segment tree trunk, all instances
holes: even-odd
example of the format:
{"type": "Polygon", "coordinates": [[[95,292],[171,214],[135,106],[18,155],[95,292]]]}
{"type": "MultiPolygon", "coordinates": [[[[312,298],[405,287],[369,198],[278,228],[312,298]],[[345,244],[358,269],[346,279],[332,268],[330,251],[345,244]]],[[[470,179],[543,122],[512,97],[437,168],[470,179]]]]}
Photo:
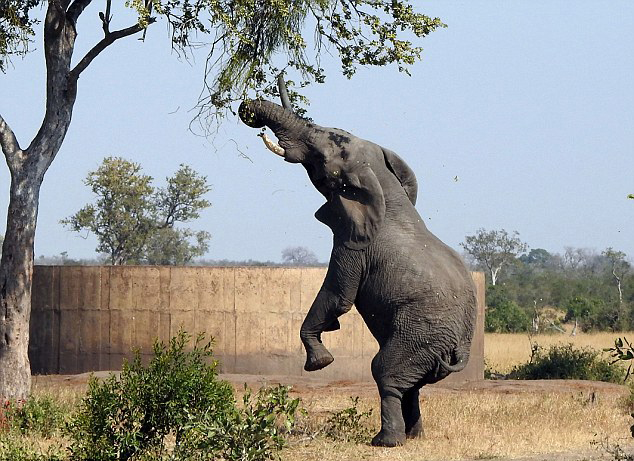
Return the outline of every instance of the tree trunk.
{"type": "Polygon", "coordinates": [[[71,61],[76,34],[74,22],[70,20],[82,5],[76,2],[76,11],[66,11],[67,2],[51,0],[48,5],[44,28],[44,47],[47,73],[46,110],[40,129],[27,149],[21,149],[13,132],[0,115],[0,143],[12,177],[6,232],[0,264],[0,399],[22,399],[29,395],[31,378],[28,351],[34,240],[36,227],[40,188],[44,175],[61,147],[69,126],[76,95],[76,79],[69,78],[71,61]]]}
{"type": "Polygon", "coordinates": [[[41,181],[36,177],[25,175],[13,177],[11,183],[9,214],[0,267],[0,398],[11,398],[22,399],[29,395],[30,389],[30,368],[28,355],[29,329],[31,306],[31,292],[33,265],[33,244],[35,233],[40,185],[41,181]]]}
{"type": "Polygon", "coordinates": [[[491,268],[490,271],[492,285],[495,286],[497,281],[497,276],[499,272],[500,268],[501,267],[496,267],[498,268],[491,268]]]}

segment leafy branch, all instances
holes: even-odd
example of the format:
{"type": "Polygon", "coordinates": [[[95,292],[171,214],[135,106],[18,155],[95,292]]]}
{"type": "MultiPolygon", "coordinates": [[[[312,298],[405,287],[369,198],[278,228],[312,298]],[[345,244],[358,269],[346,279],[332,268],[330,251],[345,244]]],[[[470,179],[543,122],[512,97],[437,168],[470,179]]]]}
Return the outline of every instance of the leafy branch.
{"type": "Polygon", "coordinates": [[[622,338],[616,338],[614,347],[610,348],[605,348],[604,351],[609,352],[613,359],[612,364],[619,362],[630,362],[627,370],[625,380],[627,380],[631,373],[632,369],[634,365],[634,345],[630,342],[624,337],[622,338]]]}

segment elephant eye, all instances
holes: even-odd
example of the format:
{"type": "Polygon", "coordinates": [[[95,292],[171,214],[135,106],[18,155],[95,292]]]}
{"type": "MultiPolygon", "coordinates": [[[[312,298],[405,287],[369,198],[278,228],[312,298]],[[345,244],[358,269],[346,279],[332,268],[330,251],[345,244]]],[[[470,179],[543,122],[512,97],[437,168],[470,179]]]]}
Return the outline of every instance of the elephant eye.
{"type": "Polygon", "coordinates": [[[340,171],[338,170],[334,170],[331,174],[333,175],[331,176],[339,177],[340,175],[340,171]]]}

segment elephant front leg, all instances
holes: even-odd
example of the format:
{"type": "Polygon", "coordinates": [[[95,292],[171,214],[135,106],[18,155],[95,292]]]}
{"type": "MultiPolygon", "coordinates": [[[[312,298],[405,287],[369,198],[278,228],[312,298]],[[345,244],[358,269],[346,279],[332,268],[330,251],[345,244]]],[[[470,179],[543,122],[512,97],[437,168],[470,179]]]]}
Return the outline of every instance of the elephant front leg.
{"type": "Polygon", "coordinates": [[[339,330],[340,326],[337,317],[350,310],[352,304],[343,301],[337,296],[326,290],[322,289],[317,296],[302,325],[300,332],[300,337],[307,353],[307,358],[304,367],[305,371],[315,371],[325,367],[334,361],[334,358],[321,341],[321,336],[322,332],[339,330]]]}

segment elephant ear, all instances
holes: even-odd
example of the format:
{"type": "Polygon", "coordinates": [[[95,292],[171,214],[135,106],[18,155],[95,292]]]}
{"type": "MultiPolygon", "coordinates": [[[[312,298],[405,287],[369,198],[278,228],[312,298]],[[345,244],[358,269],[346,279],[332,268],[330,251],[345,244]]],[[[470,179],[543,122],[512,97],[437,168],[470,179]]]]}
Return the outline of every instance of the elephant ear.
{"type": "Polygon", "coordinates": [[[345,175],[344,184],[339,191],[333,192],[329,200],[315,213],[315,217],[332,229],[336,243],[342,243],[347,247],[354,250],[362,250],[368,246],[378,230],[384,218],[386,206],[382,188],[375,174],[369,166],[364,166],[360,171],[345,175]]]}
{"type": "Polygon", "coordinates": [[[386,165],[391,172],[396,176],[406,193],[411,203],[414,205],[416,204],[418,188],[416,177],[412,169],[397,154],[390,150],[385,148],[382,148],[386,165]]]}

